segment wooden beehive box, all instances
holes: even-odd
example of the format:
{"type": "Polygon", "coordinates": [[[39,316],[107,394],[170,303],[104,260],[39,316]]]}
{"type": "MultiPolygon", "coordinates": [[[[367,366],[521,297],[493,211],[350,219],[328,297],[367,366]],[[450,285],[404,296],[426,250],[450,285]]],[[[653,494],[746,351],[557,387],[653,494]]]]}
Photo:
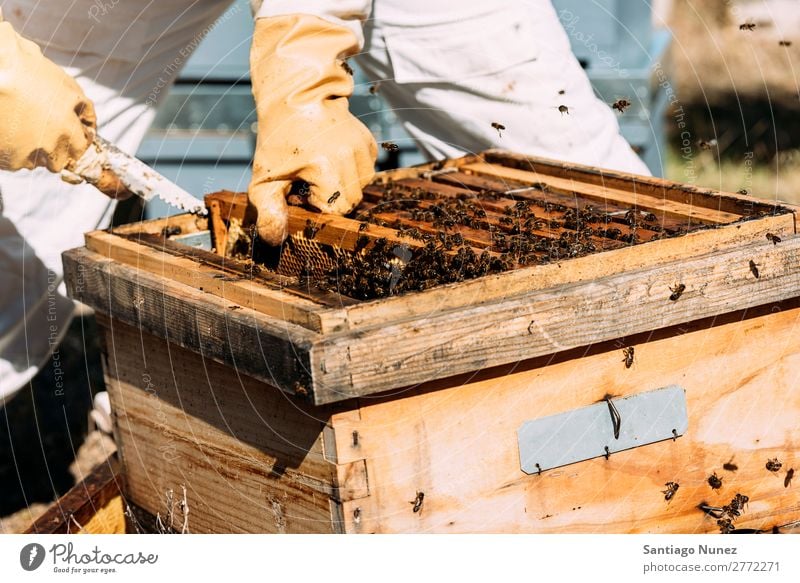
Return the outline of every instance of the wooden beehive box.
{"type": "MultiPolygon", "coordinates": [[[[164,493],[187,487],[192,532],[718,532],[736,493],[750,498],[730,528],[767,530],[800,520],[800,499],[787,471],[800,463],[800,393],[796,391],[800,353],[795,325],[800,314],[800,248],[794,209],[743,195],[726,194],[664,181],[491,151],[475,156],[384,174],[366,192],[362,213],[379,207],[386,191],[437,191],[439,198],[481,202],[487,224],[449,226],[470,247],[507,261],[504,272],[379,299],[362,300],[308,285],[308,278],[283,275],[220,254],[230,228],[244,218],[244,197],[222,192],[209,198],[210,220],[185,215],[87,234],[85,247],[64,254],[68,290],[96,310],[105,339],[105,364],[128,500],[154,515],[163,508],[164,493]],[[673,435],[636,447],[620,447],[613,413],[607,455],[587,454],[565,462],[561,453],[603,445],[600,433],[536,441],[520,430],[552,416],[612,402],[620,406],[622,434],[646,419],[625,407],[666,386],[686,398],[673,435]],[[542,222],[528,225],[542,245],[511,256],[506,243],[518,233],[520,200],[542,222]],[[531,472],[533,446],[561,460],[531,472]],[[776,472],[764,467],[774,457],[782,463],[776,472]],[[722,487],[711,488],[708,478],[717,473],[722,487]],[[669,481],[680,487],[669,496],[669,481]]],[[[291,209],[291,233],[311,232],[314,242],[351,250],[382,238],[412,253],[427,243],[404,232],[407,227],[434,234],[442,223],[391,204],[386,212],[370,212],[372,224],[291,209]]]]}

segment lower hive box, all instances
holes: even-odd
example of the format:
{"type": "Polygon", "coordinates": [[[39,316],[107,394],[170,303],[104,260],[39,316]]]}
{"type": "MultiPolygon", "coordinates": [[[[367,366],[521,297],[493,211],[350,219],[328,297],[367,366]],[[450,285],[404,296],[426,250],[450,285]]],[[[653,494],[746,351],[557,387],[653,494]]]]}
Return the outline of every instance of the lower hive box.
{"type": "Polygon", "coordinates": [[[800,440],[800,393],[796,390],[800,358],[800,248],[794,208],[742,194],[728,194],[666,181],[488,150],[479,155],[380,174],[353,215],[340,218],[291,207],[290,238],[280,251],[261,248],[251,233],[245,195],[223,192],[207,197],[208,218],[183,215],[87,234],[85,247],[64,253],[69,293],[96,310],[104,338],[104,362],[127,501],[148,513],[164,515],[165,495],[185,489],[191,532],[679,532],[784,531],[800,519],[800,497],[793,479],[800,440]]]}

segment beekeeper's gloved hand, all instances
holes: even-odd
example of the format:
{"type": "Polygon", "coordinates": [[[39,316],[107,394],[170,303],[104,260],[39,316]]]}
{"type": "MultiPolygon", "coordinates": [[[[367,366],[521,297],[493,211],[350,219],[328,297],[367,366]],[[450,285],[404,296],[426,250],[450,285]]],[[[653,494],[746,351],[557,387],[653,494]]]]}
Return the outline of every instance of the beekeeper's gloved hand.
{"type": "Polygon", "coordinates": [[[373,179],[377,147],[369,130],[348,111],[348,98],[353,92],[353,79],[342,64],[342,60],[358,51],[358,40],[349,29],[315,16],[296,14],[257,19],[251,51],[251,75],[258,119],[258,133],[252,180],[249,189],[250,212],[256,214],[258,232],[262,239],[272,245],[280,244],[287,236],[288,212],[286,198],[294,181],[304,181],[310,185],[308,203],[325,212],[346,214],[361,201],[361,189],[373,179]]]}
{"type": "Polygon", "coordinates": [[[86,150],[93,139],[96,123],[94,107],[78,85],[65,71],[44,56],[36,44],[19,36],[7,22],[0,22],[0,169],[13,171],[41,166],[55,172],[61,171],[71,162],[77,161],[86,150]]]}

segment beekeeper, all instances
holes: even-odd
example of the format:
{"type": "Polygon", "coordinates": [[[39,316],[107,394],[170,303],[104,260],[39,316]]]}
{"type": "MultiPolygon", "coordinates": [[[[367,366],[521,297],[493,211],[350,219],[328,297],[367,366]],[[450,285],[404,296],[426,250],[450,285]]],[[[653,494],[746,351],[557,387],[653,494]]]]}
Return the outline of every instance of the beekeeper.
{"type": "MultiPolygon", "coordinates": [[[[431,157],[452,157],[493,147],[644,174],[648,171],[621,136],[612,110],[595,96],[587,78],[570,49],[569,40],[549,0],[271,0],[253,3],[256,20],[251,52],[251,75],[258,116],[258,135],[249,194],[261,238],[278,245],[287,235],[286,195],[294,179],[311,184],[310,204],[326,212],[347,213],[361,200],[361,190],[372,178],[377,146],[366,126],[347,110],[354,81],[341,62],[353,55],[379,88],[421,150],[431,157]],[[506,126],[501,137],[493,122],[506,126]]],[[[230,0],[175,0],[143,3],[123,0],[2,0],[5,22],[0,25],[0,158],[2,199],[0,230],[0,396],[14,393],[43,366],[59,366],[54,351],[72,315],[72,303],[63,296],[60,252],[82,244],[82,233],[108,224],[114,204],[89,185],[76,186],[60,181],[57,173],[76,164],[97,131],[126,151],[135,152],[170,84],[212,23],[230,6],[230,0]]]]}

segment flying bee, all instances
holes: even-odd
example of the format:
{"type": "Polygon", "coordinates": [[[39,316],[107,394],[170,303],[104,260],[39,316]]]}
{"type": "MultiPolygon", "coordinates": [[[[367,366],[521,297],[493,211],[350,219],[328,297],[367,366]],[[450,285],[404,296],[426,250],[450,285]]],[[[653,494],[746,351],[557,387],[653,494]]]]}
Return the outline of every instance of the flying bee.
{"type": "Polygon", "coordinates": [[[624,113],[626,109],[632,105],[630,101],[624,98],[617,99],[612,105],[612,108],[616,110],[620,113],[624,113]]]}
{"type": "Polygon", "coordinates": [[[789,487],[793,478],[795,470],[791,467],[787,472],[784,481],[784,487],[787,488],[789,487]]]}
{"type": "Polygon", "coordinates": [[[504,125],[497,122],[492,122],[490,126],[496,130],[497,130],[499,137],[502,137],[502,131],[506,129],[504,125]]]}
{"type": "Polygon", "coordinates": [[[697,143],[698,147],[703,150],[710,150],[718,145],[717,139],[705,140],[700,139],[697,143]]]}
{"type": "Polygon", "coordinates": [[[734,463],[733,462],[733,458],[731,458],[731,460],[723,465],[723,469],[730,472],[734,472],[738,470],[738,466],[734,463]]]}
{"type": "Polygon", "coordinates": [[[399,150],[399,146],[396,144],[392,142],[383,142],[382,141],[381,146],[385,151],[390,152],[395,152],[399,150]]]}
{"type": "Polygon", "coordinates": [[[369,90],[370,95],[374,95],[378,94],[381,83],[379,82],[375,82],[370,85],[369,90]]]}
{"type": "Polygon", "coordinates": [[[569,115],[569,108],[565,105],[559,105],[558,107],[558,111],[562,114],[562,117],[565,113],[569,115]]]}
{"type": "Polygon", "coordinates": [[[722,479],[717,476],[715,471],[711,476],[709,476],[707,481],[710,487],[715,490],[721,488],[722,484],[722,479]]]}
{"type": "Polygon", "coordinates": [[[423,503],[424,497],[424,492],[417,492],[415,499],[409,503],[413,505],[413,512],[418,513],[421,509],[423,503]]]}
{"type": "Polygon", "coordinates": [[[787,40],[780,40],[779,42],[779,46],[783,46],[788,47],[792,45],[792,42],[787,40]]]}
{"type": "Polygon", "coordinates": [[[772,233],[766,233],[766,236],[767,240],[771,241],[774,245],[777,245],[777,243],[781,242],[781,238],[778,236],[772,233]]]}
{"type": "Polygon", "coordinates": [[[631,346],[632,347],[626,347],[623,351],[624,357],[623,361],[625,364],[626,369],[630,369],[634,362],[634,353],[635,349],[631,346]]]}
{"type": "Polygon", "coordinates": [[[341,63],[341,67],[343,68],[345,72],[351,76],[353,76],[354,72],[352,68],[347,61],[348,60],[343,60],[341,63]]]}
{"type": "Polygon", "coordinates": [[[339,198],[341,194],[340,191],[336,191],[331,195],[327,201],[328,204],[331,205],[339,198]]]}
{"type": "Polygon", "coordinates": [[[750,260],[749,263],[749,267],[751,272],[757,280],[760,276],[760,274],[756,263],[752,260],[750,260]]]}
{"type": "Polygon", "coordinates": [[[756,24],[754,23],[742,23],[744,24],[740,24],[739,29],[743,31],[752,31],[756,28],[756,24]]]}
{"type": "Polygon", "coordinates": [[[768,460],[765,467],[768,471],[772,472],[776,472],[780,470],[783,464],[777,458],[773,458],[768,460]]]}
{"type": "Polygon", "coordinates": [[[565,90],[563,89],[559,90],[558,93],[559,95],[563,95],[565,94],[565,90]]]}
{"type": "Polygon", "coordinates": [[[662,491],[665,500],[670,501],[675,495],[679,488],[679,484],[675,482],[670,481],[670,482],[665,483],[666,489],[662,491]]]}
{"type": "Polygon", "coordinates": [[[671,285],[670,290],[672,293],[669,298],[672,301],[676,301],[680,298],[686,287],[684,284],[680,283],[673,287],[671,285]]]}

